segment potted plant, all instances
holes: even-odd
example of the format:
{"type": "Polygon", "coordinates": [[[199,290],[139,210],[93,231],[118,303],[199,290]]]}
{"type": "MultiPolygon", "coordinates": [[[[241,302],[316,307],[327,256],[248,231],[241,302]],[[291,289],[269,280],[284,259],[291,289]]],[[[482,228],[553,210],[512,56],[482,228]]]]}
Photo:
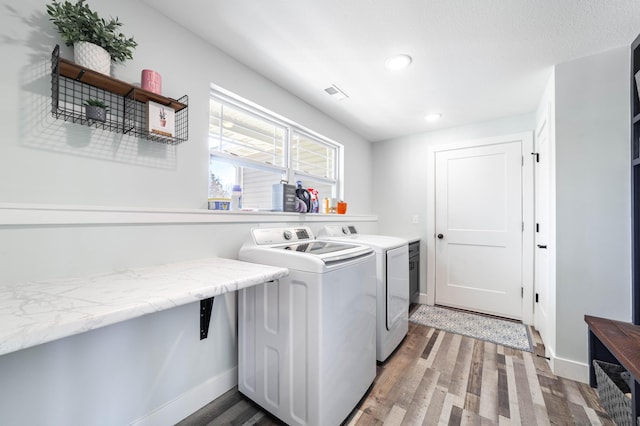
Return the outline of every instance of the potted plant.
{"type": "Polygon", "coordinates": [[[60,2],[54,0],[47,6],[47,13],[67,46],[74,46],[74,59],[76,63],[104,74],[110,75],[111,61],[122,62],[132,58],[133,49],[138,45],[132,37],[127,37],[118,30],[122,26],[117,17],[106,20],[102,18],[87,5],[84,0],[78,0],[75,4],[68,1],[60,2]]]}
{"type": "Polygon", "coordinates": [[[96,121],[105,122],[106,120],[106,114],[109,108],[107,107],[105,103],[100,100],[96,99],[89,99],[85,101],[85,114],[87,119],[96,121]]]}

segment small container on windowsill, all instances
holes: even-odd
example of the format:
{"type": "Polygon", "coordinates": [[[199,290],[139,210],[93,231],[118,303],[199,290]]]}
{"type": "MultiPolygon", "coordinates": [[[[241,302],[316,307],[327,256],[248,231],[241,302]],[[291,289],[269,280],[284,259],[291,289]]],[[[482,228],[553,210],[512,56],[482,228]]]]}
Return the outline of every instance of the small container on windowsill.
{"type": "Polygon", "coordinates": [[[224,211],[228,211],[230,210],[231,200],[230,198],[209,198],[208,201],[208,209],[211,210],[224,211]]]}

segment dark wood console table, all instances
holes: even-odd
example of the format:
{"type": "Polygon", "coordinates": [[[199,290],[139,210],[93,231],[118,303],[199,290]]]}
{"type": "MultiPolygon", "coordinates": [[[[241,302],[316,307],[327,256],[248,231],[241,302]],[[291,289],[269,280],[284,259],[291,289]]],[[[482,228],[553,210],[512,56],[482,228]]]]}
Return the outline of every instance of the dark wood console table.
{"type": "Polygon", "coordinates": [[[596,381],[593,360],[603,361],[621,365],[633,376],[634,381],[631,387],[632,399],[632,419],[636,419],[640,413],[640,371],[640,326],[629,323],[585,315],[584,319],[589,328],[589,376],[590,386],[596,387],[596,381]]]}

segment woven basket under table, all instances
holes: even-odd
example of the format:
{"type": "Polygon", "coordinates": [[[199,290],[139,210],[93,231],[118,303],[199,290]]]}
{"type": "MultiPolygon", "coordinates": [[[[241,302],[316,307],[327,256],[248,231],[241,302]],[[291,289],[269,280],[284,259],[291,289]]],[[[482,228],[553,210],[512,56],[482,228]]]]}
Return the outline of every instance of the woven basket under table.
{"type": "Polygon", "coordinates": [[[630,378],[630,374],[622,366],[597,360],[593,360],[598,392],[601,403],[615,423],[619,426],[631,426],[635,425],[631,418],[632,412],[631,399],[624,394],[630,393],[630,388],[628,382],[630,378]]]}

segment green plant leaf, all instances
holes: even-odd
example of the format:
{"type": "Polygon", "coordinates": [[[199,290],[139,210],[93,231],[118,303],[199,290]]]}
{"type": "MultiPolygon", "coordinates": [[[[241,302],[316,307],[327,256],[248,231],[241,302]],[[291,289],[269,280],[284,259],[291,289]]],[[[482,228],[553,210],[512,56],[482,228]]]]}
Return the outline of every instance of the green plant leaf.
{"type": "Polygon", "coordinates": [[[57,29],[61,37],[67,46],[71,46],[76,42],[81,41],[90,42],[100,46],[109,52],[113,61],[120,62],[133,58],[133,51],[137,45],[132,36],[128,38],[117,30],[122,24],[117,17],[106,20],[90,9],[84,0],[78,0],[75,4],[69,1],[59,2],[55,0],[45,6],[51,21],[57,29]]]}

